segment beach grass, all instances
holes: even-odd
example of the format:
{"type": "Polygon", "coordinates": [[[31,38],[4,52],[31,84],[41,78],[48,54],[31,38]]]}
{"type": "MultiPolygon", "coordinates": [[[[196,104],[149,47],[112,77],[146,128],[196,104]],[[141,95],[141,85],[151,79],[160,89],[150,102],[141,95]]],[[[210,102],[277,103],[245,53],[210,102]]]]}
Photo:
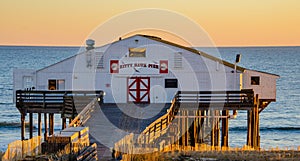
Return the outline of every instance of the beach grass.
{"type": "Polygon", "coordinates": [[[299,160],[300,156],[300,152],[298,148],[298,150],[284,150],[275,149],[271,150],[252,150],[220,151],[213,151],[215,150],[207,151],[179,151],[161,152],[157,152],[146,154],[124,155],[123,160],[139,161],[144,160],[161,161],[166,160],[171,161],[190,160],[207,160],[230,161],[234,160],[237,161],[270,161],[275,160],[286,161],[299,160]]]}

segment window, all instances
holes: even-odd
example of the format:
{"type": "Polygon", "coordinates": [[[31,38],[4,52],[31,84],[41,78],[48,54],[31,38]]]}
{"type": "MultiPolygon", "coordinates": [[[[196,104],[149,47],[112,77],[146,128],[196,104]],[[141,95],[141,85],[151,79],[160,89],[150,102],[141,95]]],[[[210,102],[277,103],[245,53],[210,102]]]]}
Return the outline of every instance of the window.
{"type": "Polygon", "coordinates": [[[48,80],[48,90],[64,90],[65,88],[65,80],[60,79],[62,80],[50,79],[52,80],[48,80]]]}
{"type": "Polygon", "coordinates": [[[129,57],[146,57],[146,49],[144,48],[129,48],[129,57]]]}
{"type": "Polygon", "coordinates": [[[56,81],[57,80],[48,80],[48,90],[57,90],[56,81]]]}
{"type": "Polygon", "coordinates": [[[57,80],[57,88],[60,90],[64,90],[65,88],[65,80],[57,80]]]}
{"type": "Polygon", "coordinates": [[[252,76],[251,79],[251,85],[259,85],[260,83],[260,77],[258,76],[252,76]]]}
{"type": "Polygon", "coordinates": [[[165,79],[165,88],[178,88],[178,80],[176,79],[165,79]]]}

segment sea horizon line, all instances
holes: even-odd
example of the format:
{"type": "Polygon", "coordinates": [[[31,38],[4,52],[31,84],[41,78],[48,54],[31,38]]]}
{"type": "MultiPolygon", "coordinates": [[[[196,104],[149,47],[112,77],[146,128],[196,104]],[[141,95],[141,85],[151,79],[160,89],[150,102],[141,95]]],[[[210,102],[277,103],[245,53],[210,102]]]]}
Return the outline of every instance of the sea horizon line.
{"type": "MultiPolygon", "coordinates": [[[[275,47],[300,47],[300,45],[250,45],[236,46],[234,45],[230,46],[226,46],[220,45],[222,46],[214,46],[217,48],[257,48],[262,47],[260,48],[275,47]]],[[[86,46],[69,45],[7,45],[5,44],[1,45],[0,43],[0,47],[53,47],[57,48],[61,47],[62,48],[66,47],[75,48],[85,47],[86,46]]],[[[209,46],[191,46],[194,48],[213,48],[215,47],[209,46]]],[[[98,47],[104,46],[102,45],[100,46],[95,46],[98,47]]],[[[188,45],[187,47],[189,47],[188,45]]]]}

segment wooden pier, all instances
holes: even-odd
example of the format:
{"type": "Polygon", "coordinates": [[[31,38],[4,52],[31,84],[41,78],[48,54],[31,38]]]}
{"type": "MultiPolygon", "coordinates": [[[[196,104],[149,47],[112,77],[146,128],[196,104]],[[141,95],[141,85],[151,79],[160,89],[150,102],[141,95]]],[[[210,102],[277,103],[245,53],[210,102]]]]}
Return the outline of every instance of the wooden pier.
{"type": "MultiPolygon", "coordinates": [[[[256,149],[260,149],[259,118],[259,113],[265,109],[268,104],[275,100],[265,100],[259,99],[259,95],[255,95],[253,90],[243,90],[239,91],[178,91],[175,96],[166,113],[152,122],[146,127],[141,127],[144,129],[138,138],[134,138],[130,135],[126,136],[114,145],[115,152],[131,153],[127,147],[144,148],[155,148],[160,151],[167,147],[176,149],[176,147],[187,147],[196,150],[201,144],[210,145],[212,149],[225,149],[229,147],[228,139],[229,137],[229,120],[235,118],[238,110],[247,110],[247,138],[246,142],[247,146],[256,149]]],[[[25,117],[29,113],[29,139],[33,137],[33,115],[37,113],[38,131],[37,129],[38,136],[42,136],[42,115],[44,118],[44,138],[54,134],[54,115],[59,114],[62,120],[62,129],[67,128],[67,120],[69,120],[69,126],[76,126],[81,125],[89,119],[89,115],[90,109],[95,108],[95,104],[103,103],[103,91],[16,91],[16,105],[21,114],[21,140],[25,140],[25,117]]],[[[98,146],[103,144],[98,143],[98,146]]]]}

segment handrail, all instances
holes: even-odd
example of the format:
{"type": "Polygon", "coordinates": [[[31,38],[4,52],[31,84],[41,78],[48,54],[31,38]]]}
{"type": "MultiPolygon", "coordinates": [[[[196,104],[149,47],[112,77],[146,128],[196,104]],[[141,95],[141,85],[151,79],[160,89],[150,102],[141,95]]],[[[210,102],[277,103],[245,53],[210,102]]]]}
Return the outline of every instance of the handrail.
{"type": "Polygon", "coordinates": [[[79,126],[85,123],[90,117],[90,113],[93,112],[95,107],[98,102],[98,98],[94,98],[90,103],[86,105],[82,111],[75,117],[69,125],[69,127],[79,126]]]}
{"type": "Polygon", "coordinates": [[[162,135],[162,132],[165,132],[169,125],[175,117],[175,113],[177,100],[178,94],[176,94],[169,109],[166,114],[165,114],[153,122],[148,126],[145,129],[140,135],[138,139],[140,143],[150,143],[150,141],[154,140],[162,135]],[[146,140],[148,141],[145,141],[146,140]]]}

